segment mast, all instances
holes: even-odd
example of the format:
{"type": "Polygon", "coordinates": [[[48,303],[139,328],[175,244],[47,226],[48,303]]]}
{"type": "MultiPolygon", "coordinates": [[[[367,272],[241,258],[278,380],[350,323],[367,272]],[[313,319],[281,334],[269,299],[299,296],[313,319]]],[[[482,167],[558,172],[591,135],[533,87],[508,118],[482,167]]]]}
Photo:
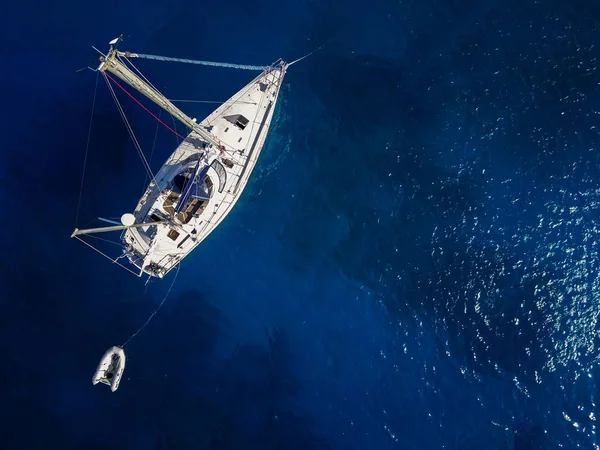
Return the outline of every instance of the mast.
{"type": "Polygon", "coordinates": [[[121,52],[111,46],[108,54],[100,57],[101,62],[97,70],[103,72],[108,71],[141,93],[175,117],[185,125],[200,135],[203,139],[221,149],[221,142],[179,109],[155,88],[142,79],[120,61],[119,56],[126,56],[127,52],[121,52]]]}

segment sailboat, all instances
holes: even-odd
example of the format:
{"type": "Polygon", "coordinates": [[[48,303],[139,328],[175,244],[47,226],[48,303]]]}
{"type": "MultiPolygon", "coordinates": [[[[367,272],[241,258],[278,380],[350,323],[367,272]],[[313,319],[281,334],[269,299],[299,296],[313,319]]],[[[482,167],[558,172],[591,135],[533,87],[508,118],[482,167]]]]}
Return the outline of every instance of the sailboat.
{"type": "Polygon", "coordinates": [[[104,77],[150,176],[150,182],[134,210],[122,215],[120,221],[102,219],[113,225],[99,228],[75,229],[72,236],[94,248],[90,243],[81,238],[85,235],[121,231],[122,254],[115,259],[97,249],[100,253],[136,275],[162,278],[195,249],[225,218],[239,199],[259,158],[267,137],[286,70],[292,64],[279,60],[269,66],[254,66],[183,59],[121,51],[117,47],[123,38],[116,38],[109,43],[110,47],[106,54],[94,49],[99,53],[100,65],[95,70],[104,77]],[[135,58],[208,65],[260,71],[259,75],[238,91],[201,122],[188,116],[163,95],[130,61],[135,58]],[[143,105],[121,84],[123,83],[134,89],[165,110],[189,129],[187,136],[178,135],[183,139],[156,174],[152,174],[115,94],[114,88],[121,89],[163,125],[178,134],[143,105]],[[128,260],[133,268],[121,264],[120,259],[128,260]]]}

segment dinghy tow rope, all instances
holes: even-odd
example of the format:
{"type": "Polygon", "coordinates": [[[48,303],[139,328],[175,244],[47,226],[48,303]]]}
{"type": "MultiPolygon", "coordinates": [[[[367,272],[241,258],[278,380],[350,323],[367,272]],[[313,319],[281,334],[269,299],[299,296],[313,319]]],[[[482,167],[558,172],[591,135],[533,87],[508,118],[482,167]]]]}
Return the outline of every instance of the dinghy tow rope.
{"type": "Polygon", "coordinates": [[[130,336],[124,344],[120,345],[121,348],[123,348],[133,340],[151,321],[154,317],[159,311],[169,297],[178,275],[180,267],[179,263],[176,268],[176,272],[172,282],[165,296],[157,307],[148,318],[137,331],[130,336]]]}
{"type": "Polygon", "coordinates": [[[104,384],[108,384],[114,393],[117,389],[125,367],[125,347],[145,328],[146,328],[162,307],[170,296],[173,287],[176,281],[180,267],[179,263],[173,279],[164,297],[158,306],[147,319],[122,345],[114,346],[106,352],[100,362],[92,380],[94,385],[100,382],[104,384]],[[106,361],[107,354],[112,354],[112,360],[108,366],[106,361]]]}

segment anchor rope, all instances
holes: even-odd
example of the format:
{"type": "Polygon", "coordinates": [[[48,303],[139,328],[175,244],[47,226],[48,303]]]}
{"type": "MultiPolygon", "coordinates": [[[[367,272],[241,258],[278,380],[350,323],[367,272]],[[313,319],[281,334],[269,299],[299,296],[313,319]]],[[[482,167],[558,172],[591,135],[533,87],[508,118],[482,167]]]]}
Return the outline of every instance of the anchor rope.
{"type": "Polygon", "coordinates": [[[127,340],[121,347],[122,349],[137,336],[150,322],[162,307],[168,298],[177,278],[180,268],[180,264],[177,265],[177,270],[174,277],[172,282],[165,296],[159,305],[138,330],[130,336],[127,340]]]}

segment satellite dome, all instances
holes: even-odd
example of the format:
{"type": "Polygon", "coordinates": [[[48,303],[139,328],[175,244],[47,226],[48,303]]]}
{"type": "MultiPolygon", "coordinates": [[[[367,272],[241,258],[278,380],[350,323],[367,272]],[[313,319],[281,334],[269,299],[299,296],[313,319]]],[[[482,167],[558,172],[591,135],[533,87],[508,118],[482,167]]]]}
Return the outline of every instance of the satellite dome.
{"type": "Polygon", "coordinates": [[[134,224],[135,222],[135,217],[133,214],[129,213],[126,213],[121,216],[121,223],[126,226],[130,226],[134,224]]]}

